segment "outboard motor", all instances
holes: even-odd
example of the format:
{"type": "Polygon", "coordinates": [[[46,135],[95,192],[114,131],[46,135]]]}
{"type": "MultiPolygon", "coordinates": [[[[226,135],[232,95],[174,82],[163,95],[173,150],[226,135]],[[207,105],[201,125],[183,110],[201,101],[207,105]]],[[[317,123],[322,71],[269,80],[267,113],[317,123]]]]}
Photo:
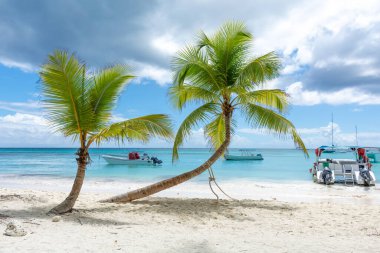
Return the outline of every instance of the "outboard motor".
{"type": "Polygon", "coordinates": [[[360,165],[359,167],[360,175],[363,179],[365,187],[366,186],[370,186],[371,178],[371,176],[369,172],[368,167],[367,169],[364,165],[360,165]]]}
{"type": "Polygon", "coordinates": [[[160,160],[156,157],[151,157],[151,159],[154,165],[157,165],[162,164],[162,160],[160,160]]]}
{"type": "Polygon", "coordinates": [[[331,184],[333,179],[332,176],[332,172],[330,168],[326,167],[325,167],[322,173],[322,178],[325,185],[327,185],[331,184]]]}

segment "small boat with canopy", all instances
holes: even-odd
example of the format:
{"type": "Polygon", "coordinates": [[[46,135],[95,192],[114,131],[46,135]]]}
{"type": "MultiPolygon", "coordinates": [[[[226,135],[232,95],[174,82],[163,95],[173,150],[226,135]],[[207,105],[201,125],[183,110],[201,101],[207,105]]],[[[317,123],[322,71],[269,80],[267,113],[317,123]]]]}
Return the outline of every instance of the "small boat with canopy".
{"type": "Polygon", "coordinates": [[[251,151],[253,150],[245,149],[240,149],[240,154],[233,154],[229,151],[226,152],[224,156],[226,160],[263,160],[263,156],[260,154],[256,154],[251,151]]]}

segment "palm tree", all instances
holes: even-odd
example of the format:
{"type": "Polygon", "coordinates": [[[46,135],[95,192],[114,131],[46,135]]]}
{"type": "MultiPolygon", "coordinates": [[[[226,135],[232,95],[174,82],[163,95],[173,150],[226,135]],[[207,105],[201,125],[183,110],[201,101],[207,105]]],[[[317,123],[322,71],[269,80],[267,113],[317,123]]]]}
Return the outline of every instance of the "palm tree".
{"type": "Polygon", "coordinates": [[[152,137],[161,137],[166,138],[171,137],[172,133],[170,122],[168,116],[161,114],[156,114],[130,119],[116,123],[111,123],[112,115],[112,110],[115,106],[118,98],[127,82],[133,78],[127,66],[121,65],[112,66],[99,71],[88,72],[84,63],[80,62],[75,56],[64,51],[56,51],[48,56],[48,62],[43,65],[39,73],[43,86],[44,103],[47,110],[47,116],[55,130],[61,132],[66,136],[71,136],[74,140],[79,142],[80,146],[76,154],[76,161],[78,166],[76,176],[70,194],[62,203],[52,209],[50,213],[65,213],[72,209],[79,195],[85,176],[86,166],[90,162],[89,149],[92,144],[114,139],[121,142],[134,140],[146,142],[152,137]]]}
{"type": "Polygon", "coordinates": [[[305,146],[292,123],[282,115],[288,107],[288,96],[284,91],[277,89],[262,89],[265,82],[279,76],[280,62],[276,54],[272,52],[256,57],[249,57],[253,38],[242,22],[227,22],[214,35],[209,36],[202,32],[199,37],[196,45],[186,47],[173,59],[174,83],[169,92],[170,96],[176,107],[180,110],[190,103],[201,104],[198,108],[189,114],[180,126],[176,135],[173,148],[173,160],[178,159],[178,149],[194,127],[204,125],[204,133],[215,150],[212,156],[204,163],[194,170],[182,174],[137,190],[105,200],[105,202],[126,202],[148,196],[184,182],[200,174],[209,168],[219,158],[223,155],[230,143],[231,135],[234,131],[234,112],[239,111],[252,127],[263,129],[281,136],[288,136],[307,153],[305,146]]]}

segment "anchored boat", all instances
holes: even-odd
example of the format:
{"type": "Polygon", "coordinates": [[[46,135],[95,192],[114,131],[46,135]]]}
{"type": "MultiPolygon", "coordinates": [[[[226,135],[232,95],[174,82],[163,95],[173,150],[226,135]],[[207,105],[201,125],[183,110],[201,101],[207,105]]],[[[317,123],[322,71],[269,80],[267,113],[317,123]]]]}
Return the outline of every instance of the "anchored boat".
{"type": "Polygon", "coordinates": [[[127,155],[102,155],[102,156],[107,162],[108,163],[114,165],[159,165],[163,162],[156,157],[151,157],[147,154],[145,152],[142,156],[137,152],[131,152],[127,155]]]}
{"type": "Polygon", "coordinates": [[[227,150],[227,152],[224,156],[226,160],[263,160],[263,158],[261,154],[255,154],[250,150],[246,149],[242,149],[238,151],[240,151],[240,154],[230,154],[227,150]]]}
{"type": "MultiPolygon", "coordinates": [[[[374,173],[371,169],[372,165],[369,160],[365,148],[355,147],[343,148],[344,151],[350,150],[345,154],[340,153],[334,154],[338,157],[333,158],[331,153],[328,153],[330,157],[322,158],[322,155],[326,153],[325,150],[330,150],[330,147],[322,146],[315,150],[316,160],[309,172],[313,175],[314,182],[328,185],[337,182],[342,182],[345,184],[355,184],[367,186],[374,185],[376,180],[374,173]],[[346,158],[347,154],[351,154],[351,158],[346,158]]],[[[339,150],[339,148],[335,146],[335,150],[339,150]]]]}

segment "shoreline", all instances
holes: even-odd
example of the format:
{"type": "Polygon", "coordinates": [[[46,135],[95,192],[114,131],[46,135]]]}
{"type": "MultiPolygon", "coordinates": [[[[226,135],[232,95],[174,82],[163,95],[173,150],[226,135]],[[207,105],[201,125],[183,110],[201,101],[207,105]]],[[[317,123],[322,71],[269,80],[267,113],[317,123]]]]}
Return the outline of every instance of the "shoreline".
{"type": "Polygon", "coordinates": [[[88,192],[81,194],[73,212],[62,215],[60,222],[52,222],[52,216],[45,215],[47,211],[66,197],[67,192],[53,192],[47,191],[6,189],[0,188],[0,195],[0,231],[4,231],[6,224],[10,221],[15,221],[28,233],[24,237],[10,237],[0,234],[0,248],[8,252],[159,252],[305,252],[305,248],[310,252],[347,252],[347,248],[354,252],[376,252],[380,243],[380,218],[378,214],[379,206],[364,202],[356,202],[342,203],[334,201],[304,202],[287,202],[276,200],[245,200],[235,201],[194,198],[173,198],[151,197],[125,204],[103,203],[96,202],[107,194],[88,192]]]}
{"type": "MultiPolygon", "coordinates": [[[[256,200],[276,200],[295,203],[308,202],[312,202],[335,201],[343,203],[367,203],[380,205],[380,186],[376,185],[368,188],[360,186],[350,186],[342,184],[336,184],[328,186],[305,181],[284,181],[282,182],[246,180],[217,180],[218,184],[227,194],[236,199],[241,200],[245,199],[256,200]]],[[[46,191],[60,193],[68,193],[72,187],[73,178],[48,178],[42,177],[14,178],[0,177],[0,189],[29,190],[46,191]]],[[[149,185],[155,181],[141,181],[100,179],[90,178],[85,180],[81,194],[101,194],[107,197],[120,194],[149,185]]],[[[195,198],[212,199],[216,197],[209,188],[208,181],[189,181],[161,192],[152,196],[156,197],[187,198],[195,198]]],[[[213,183],[213,187],[216,191],[219,197],[223,199],[229,199],[225,195],[216,188],[213,183]]]]}

